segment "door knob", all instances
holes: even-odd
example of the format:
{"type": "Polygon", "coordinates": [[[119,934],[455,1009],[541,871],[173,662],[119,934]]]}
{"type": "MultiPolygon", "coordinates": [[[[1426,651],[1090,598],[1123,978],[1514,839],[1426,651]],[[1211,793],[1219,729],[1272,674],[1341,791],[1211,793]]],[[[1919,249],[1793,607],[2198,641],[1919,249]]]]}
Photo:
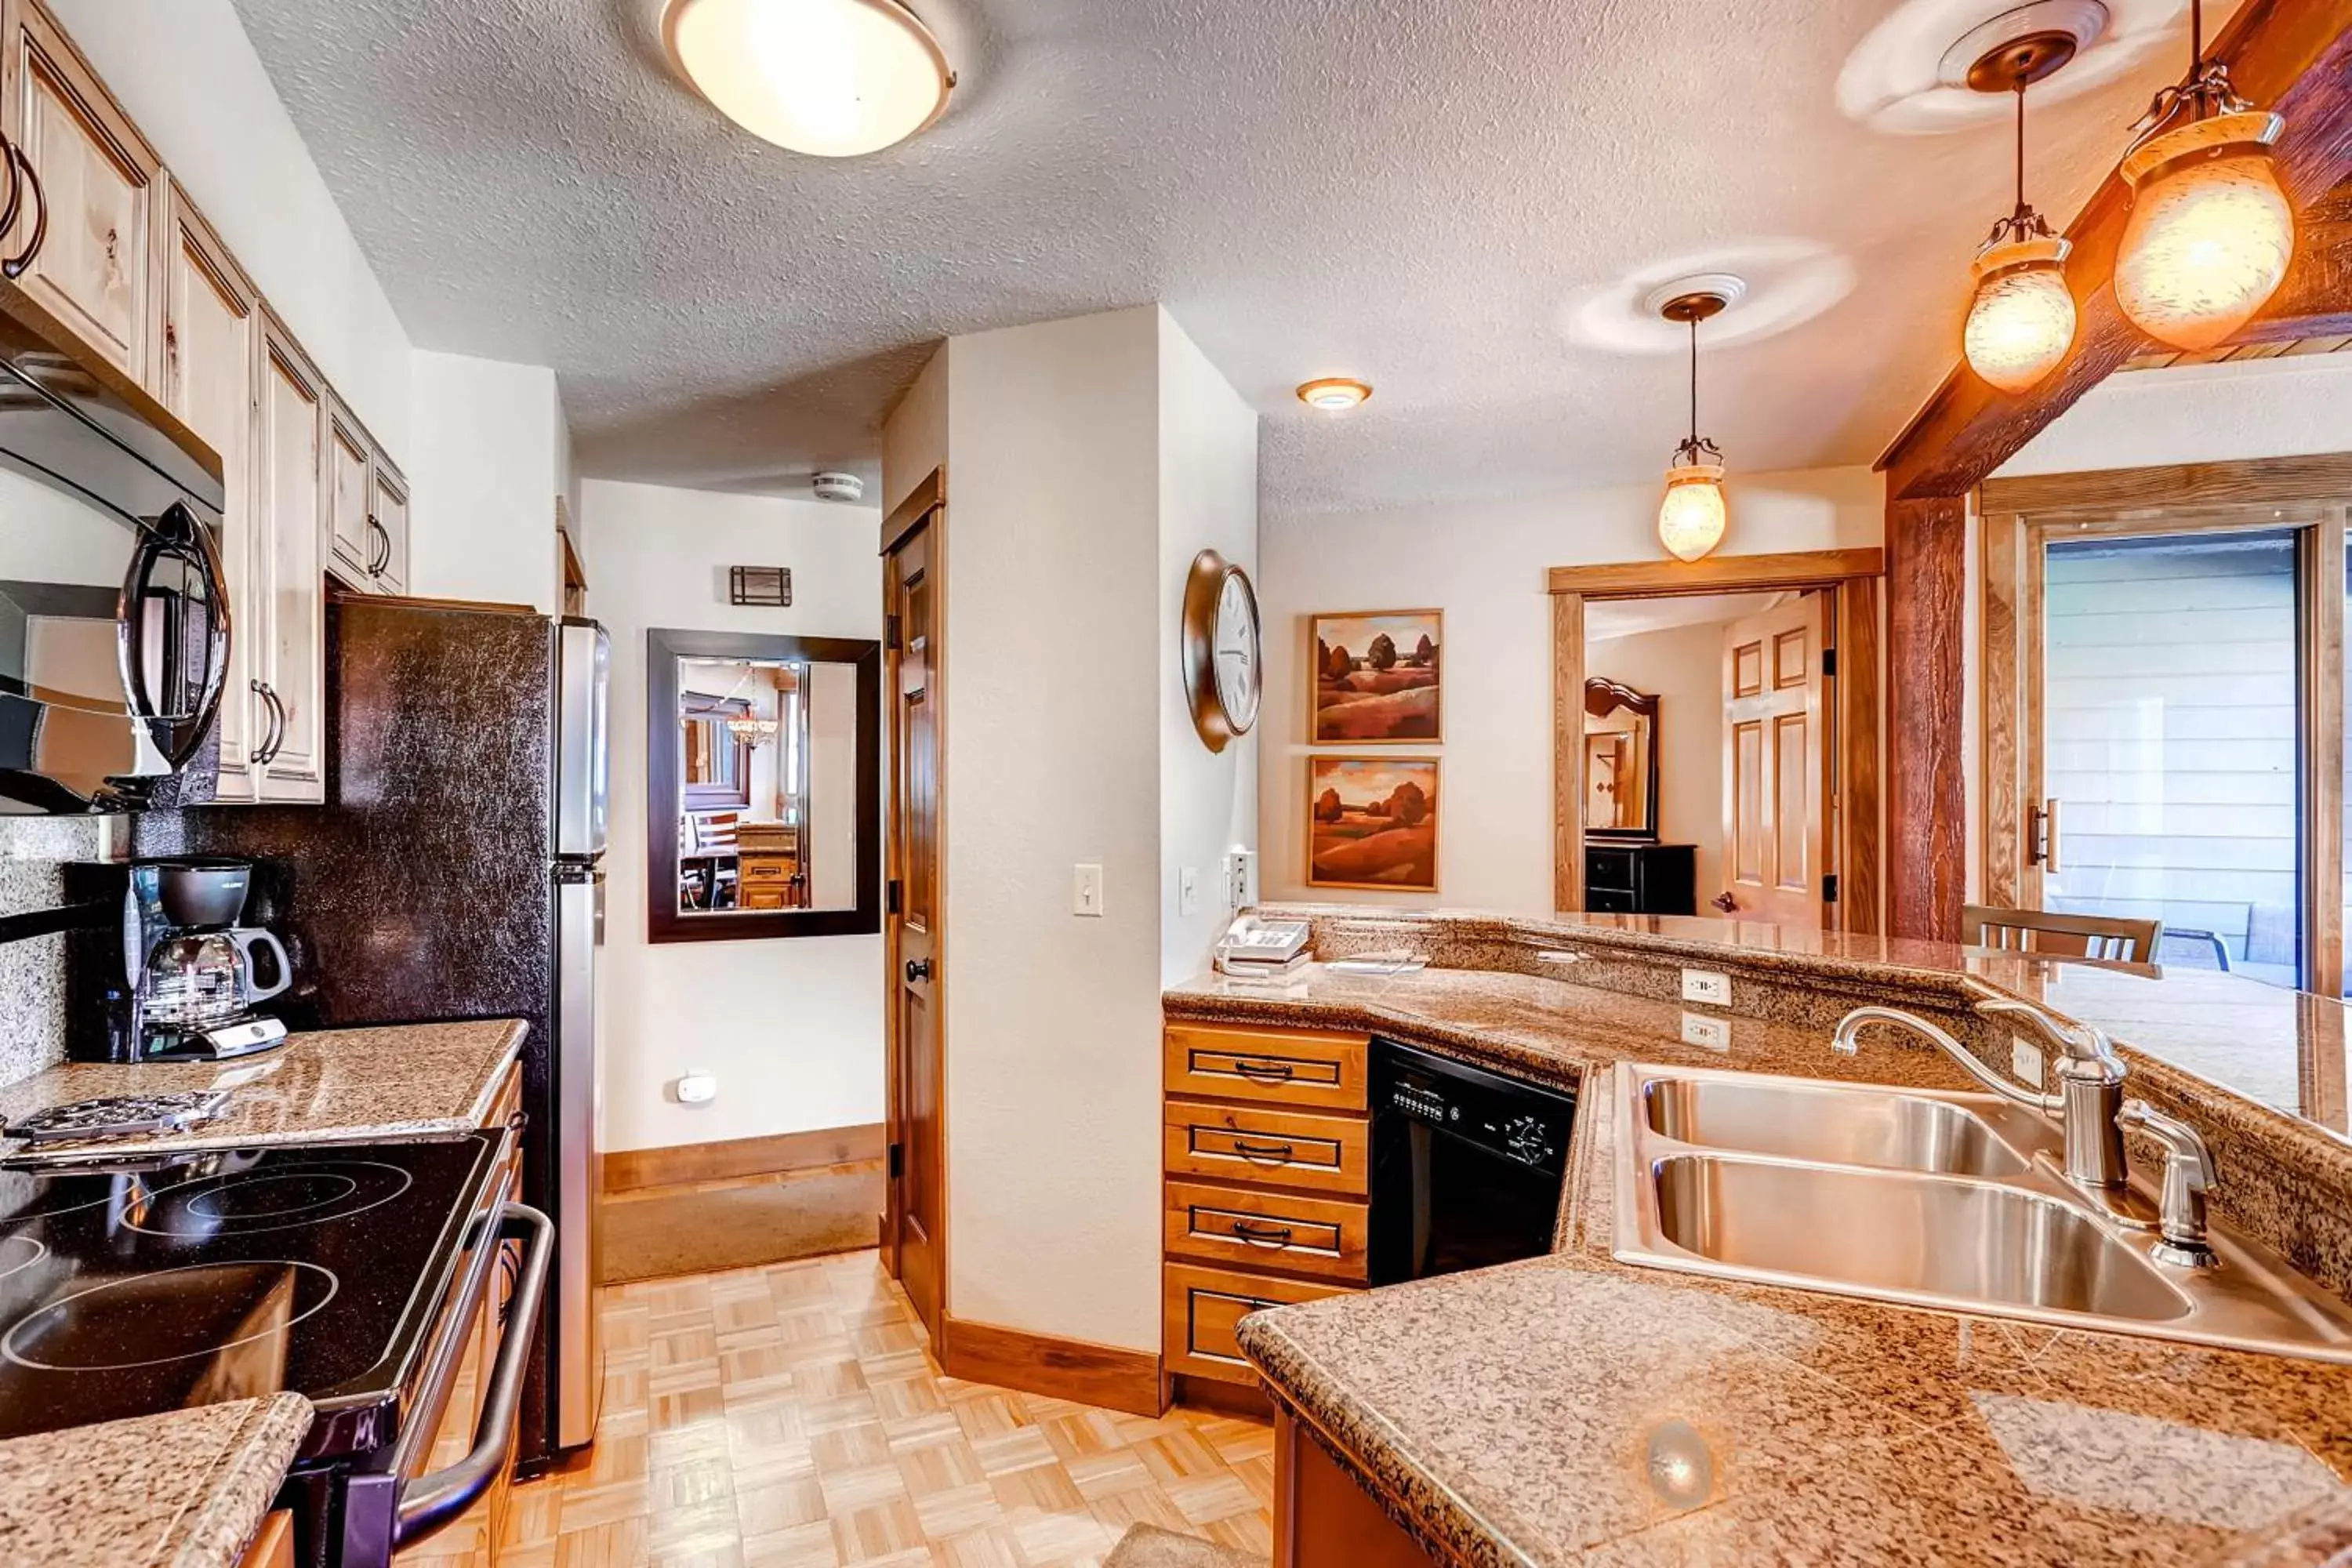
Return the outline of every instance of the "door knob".
{"type": "Polygon", "coordinates": [[[908,960],[905,964],[905,976],[908,984],[912,984],[930,980],[933,966],[929,959],[908,960]]]}

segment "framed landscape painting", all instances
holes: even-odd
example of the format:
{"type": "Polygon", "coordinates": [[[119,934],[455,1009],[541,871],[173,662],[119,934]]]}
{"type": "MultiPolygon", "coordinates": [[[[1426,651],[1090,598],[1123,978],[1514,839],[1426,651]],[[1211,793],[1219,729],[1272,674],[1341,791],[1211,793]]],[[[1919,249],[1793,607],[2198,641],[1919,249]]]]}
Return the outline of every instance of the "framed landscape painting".
{"type": "Polygon", "coordinates": [[[1309,886],[1430,893],[1437,890],[1438,760],[1432,757],[1402,758],[1319,757],[1308,758],[1309,886]]]}
{"type": "Polygon", "coordinates": [[[1437,609],[1318,615],[1311,617],[1314,674],[1312,741],[1317,743],[1434,742],[1441,739],[1442,612],[1437,609]]]}

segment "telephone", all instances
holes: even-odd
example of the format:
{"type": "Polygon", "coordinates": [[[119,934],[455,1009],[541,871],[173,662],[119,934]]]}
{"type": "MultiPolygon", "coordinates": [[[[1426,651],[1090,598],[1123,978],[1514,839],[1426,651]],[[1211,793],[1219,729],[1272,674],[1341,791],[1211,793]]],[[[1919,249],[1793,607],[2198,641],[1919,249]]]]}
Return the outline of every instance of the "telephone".
{"type": "Polygon", "coordinates": [[[1227,973],[1261,973],[1282,971],[1302,959],[1310,942],[1311,927],[1304,921],[1266,921],[1247,913],[1234,921],[1214,951],[1215,967],[1227,973]]]}

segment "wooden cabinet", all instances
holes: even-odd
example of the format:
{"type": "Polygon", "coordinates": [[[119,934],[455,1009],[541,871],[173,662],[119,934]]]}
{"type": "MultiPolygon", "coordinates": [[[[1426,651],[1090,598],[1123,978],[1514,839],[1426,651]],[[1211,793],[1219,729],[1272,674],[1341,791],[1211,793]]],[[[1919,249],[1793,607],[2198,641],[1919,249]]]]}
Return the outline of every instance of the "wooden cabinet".
{"type": "Polygon", "coordinates": [[[1244,1315],[1265,1307],[1313,1300],[1365,1285],[1368,1229],[1367,1036],[1350,1033],[1171,1023],[1164,1037],[1163,1372],[1174,1377],[1256,1387],[1260,1380],[1238,1350],[1234,1330],[1244,1315]]]}
{"type": "Polygon", "coordinates": [[[1695,912],[1695,846],[1638,843],[1588,843],[1586,848],[1586,910],[1591,912],[1692,916],[1695,912]]]}
{"type": "Polygon", "coordinates": [[[292,1513],[287,1510],[277,1510],[267,1514],[239,1560],[238,1568],[294,1568],[292,1513]]]}
{"type": "Polygon", "coordinates": [[[1436,1561],[1392,1518],[1359,1476],[1332,1458],[1286,1404],[1277,1403],[1275,1432],[1274,1568],[1433,1568],[1436,1561]]]}
{"type": "Polygon", "coordinates": [[[216,451],[223,464],[226,500],[218,540],[229,590],[232,624],[231,658],[219,721],[219,771],[215,799],[246,802],[257,798],[258,775],[251,759],[263,728],[256,720],[261,705],[252,690],[257,640],[244,632],[263,623],[265,610],[257,586],[261,574],[260,517],[255,483],[256,382],[262,341],[259,296],[182,191],[167,186],[158,291],[161,304],[158,399],[216,451]]]}
{"type": "Polygon", "coordinates": [[[28,193],[13,226],[0,240],[0,255],[30,260],[17,282],[100,355],[153,391],[160,380],[151,250],[161,221],[162,162],[48,15],[35,0],[5,0],[0,17],[7,36],[7,55],[0,68],[0,120],[34,174],[37,193],[28,193]]]}
{"type": "Polygon", "coordinates": [[[239,635],[256,640],[251,691],[259,701],[258,721],[264,726],[257,752],[258,799],[276,802],[317,803],[324,800],[324,583],[320,555],[325,527],[327,396],[323,382],[275,316],[265,316],[259,399],[257,479],[260,490],[259,562],[256,583],[265,606],[258,625],[247,620],[239,635]]]}
{"type": "Polygon", "coordinates": [[[329,415],[329,505],[326,547],[326,567],[344,586],[362,593],[396,595],[406,591],[408,545],[408,492],[405,479],[340,399],[331,401],[329,415]]]}
{"type": "Polygon", "coordinates": [[[380,448],[371,448],[373,510],[380,549],[374,577],[382,591],[394,595],[405,594],[409,574],[409,506],[407,483],[380,448]]]}

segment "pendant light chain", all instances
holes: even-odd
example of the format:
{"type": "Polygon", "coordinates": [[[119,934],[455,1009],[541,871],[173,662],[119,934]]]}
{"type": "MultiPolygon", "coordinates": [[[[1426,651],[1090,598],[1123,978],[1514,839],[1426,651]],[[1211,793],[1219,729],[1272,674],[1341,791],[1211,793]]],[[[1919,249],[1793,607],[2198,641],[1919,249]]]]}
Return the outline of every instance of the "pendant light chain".
{"type": "Polygon", "coordinates": [[[1688,323],[1689,332],[1689,444],[1696,448],[1698,442],[1696,413],[1697,385],[1697,320],[1695,315],[1688,323]]]}

